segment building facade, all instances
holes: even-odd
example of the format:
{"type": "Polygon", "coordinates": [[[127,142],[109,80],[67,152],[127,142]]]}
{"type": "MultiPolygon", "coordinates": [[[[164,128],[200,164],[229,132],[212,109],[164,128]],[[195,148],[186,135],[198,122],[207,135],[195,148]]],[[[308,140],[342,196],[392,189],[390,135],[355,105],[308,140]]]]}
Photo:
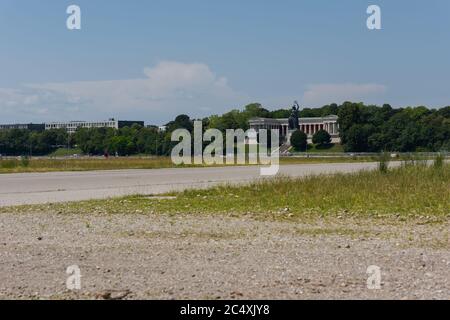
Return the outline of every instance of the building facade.
{"type": "Polygon", "coordinates": [[[112,128],[117,129],[125,127],[130,127],[135,124],[142,126],[144,126],[144,121],[123,121],[112,119],[107,120],[109,121],[98,121],[92,122],[82,121],[60,122],[53,122],[45,124],[45,130],[60,129],[66,129],[68,133],[74,133],[80,128],[112,128]]]}
{"type": "Polygon", "coordinates": [[[45,129],[45,124],[36,124],[30,123],[28,124],[0,124],[0,130],[5,130],[18,129],[22,130],[39,131],[44,131],[45,129]]]}
{"type": "MultiPolygon", "coordinates": [[[[314,134],[321,130],[325,130],[330,134],[333,143],[340,143],[338,116],[334,115],[329,115],[331,116],[312,118],[299,118],[300,130],[307,134],[310,143],[314,134]]],[[[255,130],[258,134],[260,129],[273,130],[279,130],[281,138],[288,139],[289,135],[289,119],[254,118],[249,120],[250,128],[255,130]]]]}

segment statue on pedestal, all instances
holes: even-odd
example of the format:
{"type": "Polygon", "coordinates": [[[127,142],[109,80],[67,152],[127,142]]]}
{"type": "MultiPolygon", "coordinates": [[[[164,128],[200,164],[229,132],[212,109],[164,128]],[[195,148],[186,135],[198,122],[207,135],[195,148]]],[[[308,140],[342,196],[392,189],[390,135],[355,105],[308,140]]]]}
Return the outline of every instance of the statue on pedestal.
{"type": "Polygon", "coordinates": [[[300,107],[297,101],[296,102],[295,100],[294,105],[292,108],[291,115],[289,118],[289,130],[295,131],[300,129],[299,122],[299,113],[300,107]]]}

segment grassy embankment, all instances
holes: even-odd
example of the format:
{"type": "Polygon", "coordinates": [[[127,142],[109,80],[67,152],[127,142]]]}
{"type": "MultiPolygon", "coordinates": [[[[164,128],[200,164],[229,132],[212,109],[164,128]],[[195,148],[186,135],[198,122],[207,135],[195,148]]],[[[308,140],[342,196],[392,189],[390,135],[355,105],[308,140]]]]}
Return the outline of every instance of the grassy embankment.
{"type": "Polygon", "coordinates": [[[60,148],[49,154],[49,157],[67,157],[75,155],[82,155],[83,153],[81,149],[77,148],[68,148],[70,149],[64,148],[60,148]]]}
{"type": "Polygon", "coordinates": [[[242,186],[223,185],[205,190],[189,190],[184,192],[169,194],[165,197],[135,196],[113,199],[49,205],[25,206],[10,208],[1,208],[0,212],[47,212],[87,214],[97,213],[108,214],[132,213],[139,214],[205,214],[248,215],[252,217],[267,219],[325,218],[354,217],[362,217],[387,219],[392,218],[397,220],[422,219],[426,222],[448,221],[450,217],[450,164],[441,164],[428,167],[422,164],[407,165],[384,172],[380,170],[347,174],[325,175],[294,179],[288,178],[278,178],[261,181],[242,186]]]}
{"type": "MultiPolygon", "coordinates": [[[[313,144],[308,144],[307,148],[307,153],[314,154],[330,153],[331,154],[344,154],[344,147],[340,144],[333,143],[331,144],[321,146],[313,144]]],[[[295,150],[295,148],[291,147],[289,151],[295,154],[305,154],[306,152],[305,150],[295,150]]]]}
{"type": "Polygon", "coordinates": [[[340,144],[331,144],[326,146],[310,145],[308,147],[308,152],[313,153],[343,153],[344,151],[344,149],[342,145],[340,144]]]}

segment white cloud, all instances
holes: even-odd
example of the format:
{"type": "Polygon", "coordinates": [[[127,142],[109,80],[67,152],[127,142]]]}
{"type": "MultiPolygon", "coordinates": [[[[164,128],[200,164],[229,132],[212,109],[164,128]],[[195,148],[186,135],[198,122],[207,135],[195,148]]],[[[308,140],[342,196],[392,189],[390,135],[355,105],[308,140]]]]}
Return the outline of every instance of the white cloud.
{"type": "Polygon", "coordinates": [[[56,94],[27,88],[24,87],[19,89],[0,88],[0,108],[2,115],[6,118],[18,119],[26,117],[28,115],[44,115],[49,112],[48,105],[57,104],[64,100],[64,99],[56,94]]]}
{"type": "Polygon", "coordinates": [[[45,116],[44,120],[103,118],[111,116],[132,117],[148,117],[143,119],[151,122],[155,119],[165,119],[170,118],[177,114],[184,113],[195,116],[204,114],[206,109],[219,113],[246,101],[246,97],[234,91],[228,84],[226,78],[216,76],[207,65],[199,63],[185,63],[164,61],[159,63],[154,68],[144,68],[145,77],[138,79],[115,80],[105,81],[87,81],[60,83],[29,84],[17,89],[0,89],[0,108],[14,114],[19,118],[24,118],[24,115],[45,116]]]}
{"type": "MultiPolygon", "coordinates": [[[[251,98],[237,92],[230,87],[226,78],[218,76],[206,65],[201,63],[184,63],[169,61],[163,61],[151,68],[144,68],[142,78],[104,81],[85,81],[58,83],[27,84],[17,88],[0,88],[0,108],[3,120],[16,122],[29,121],[82,120],[94,119],[99,120],[114,117],[141,120],[151,123],[160,124],[182,113],[197,117],[223,113],[233,108],[240,107],[251,101],[262,100],[251,98]]],[[[378,84],[361,84],[347,83],[345,84],[317,84],[308,86],[301,101],[303,106],[318,107],[333,102],[340,103],[346,100],[370,103],[377,103],[386,91],[386,87],[378,84]]],[[[273,101],[269,104],[275,108],[288,106],[295,98],[281,97],[275,99],[272,95],[266,102],[273,101]]]]}
{"type": "Polygon", "coordinates": [[[384,85],[376,84],[362,84],[347,83],[343,84],[323,84],[309,85],[302,98],[302,104],[307,106],[316,107],[322,106],[331,103],[341,103],[345,101],[364,102],[368,103],[375,102],[372,100],[382,100],[378,98],[385,93],[387,89],[384,85]]]}

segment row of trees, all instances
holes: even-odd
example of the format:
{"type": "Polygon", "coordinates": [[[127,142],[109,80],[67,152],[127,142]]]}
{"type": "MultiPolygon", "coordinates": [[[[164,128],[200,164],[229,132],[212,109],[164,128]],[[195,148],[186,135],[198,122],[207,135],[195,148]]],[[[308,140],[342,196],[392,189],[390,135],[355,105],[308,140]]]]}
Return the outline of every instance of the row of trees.
{"type": "Polygon", "coordinates": [[[41,132],[15,129],[9,130],[0,130],[0,155],[44,155],[50,153],[60,147],[70,145],[71,141],[69,136],[65,130],[50,130],[41,132]]]}
{"type": "MultiPolygon", "coordinates": [[[[337,113],[339,117],[340,133],[344,150],[350,152],[366,152],[397,151],[402,152],[450,150],[450,107],[435,110],[424,107],[394,109],[389,105],[377,106],[346,102],[341,105],[333,104],[314,109],[304,108],[300,113],[300,117],[321,117],[337,113]]],[[[76,146],[81,149],[83,153],[97,155],[106,153],[124,155],[142,154],[159,155],[169,155],[175,143],[171,142],[171,133],[176,129],[182,128],[193,132],[193,119],[186,115],[181,115],[167,124],[167,131],[161,131],[155,127],[147,128],[136,125],[119,129],[105,128],[86,129],[81,127],[74,135],[68,135],[65,130],[52,130],[40,132],[36,132],[25,130],[0,130],[0,154],[7,155],[42,155],[50,153],[59,147],[72,147],[76,146]]],[[[288,118],[290,114],[289,108],[270,111],[264,108],[259,104],[255,103],[246,106],[243,110],[233,110],[222,115],[215,115],[202,119],[203,129],[214,128],[218,129],[225,133],[225,129],[242,129],[247,130],[249,126],[248,122],[250,118],[256,117],[275,118],[288,118]]],[[[328,144],[329,135],[325,131],[321,131],[312,139],[315,144],[328,144]]]]}
{"type": "Polygon", "coordinates": [[[107,154],[130,155],[137,154],[162,155],[170,152],[169,146],[165,142],[165,135],[156,128],[147,128],[137,125],[131,127],[125,127],[118,130],[111,128],[93,128],[89,129],[83,128],[79,129],[74,135],[74,144],[86,154],[94,154],[92,155],[107,154]]]}
{"type": "Polygon", "coordinates": [[[166,140],[166,135],[155,128],[145,128],[138,125],[133,125],[135,126],[122,128],[118,130],[111,128],[90,128],[92,129],[80,128],[74,135],[69,135],[64,129],[50,130],[40,132],[25,130],[14,129],[8,130],[0,130],[0,155],[46,155],[51,153],[60,148],[72,148],[77,147],[85,154],[97,155],[110,154],[128,155],[139,154],[146,154],[159,155],[171,153],[170,136],[166,140]]]}
{"type": "Polygon", "coordinates": [[[65,129],[48,130],[40,132],[34,131],[16,129],[6,130],[0,130],[0,155],[47,155],[59,148],[69,148],[78,147],[84,154],[93,155],[113,154],[124,155],[144,154],[153,155],[169,155],[173,147],[177,143],[171,142],[171,134],[175,129],[183,128],[193,132],[193,120],[186,115],[180,115],[175,120],[168,123],[166,131],[161,131],[156,127],[144,127],[137,125],[121,128],[117,130],[112,128],[79,128],[74,135],[68,134],[65,129]]]}
{"type": "MultiPolygon", "coordinates": [[[[397,152],[450,151],[450,106],[439,109],[429,109],[423,106],[394,109],[388,103],[382,106],[368,105],[361,103],[346,102],[341,105],[334,104],[326,105],[320,108],[305,108],[300,111],[300,117],[324,117],[330,115],[339,115],[340,134],[344,150],[348,152],[370,152],[393,151],[397,152]]],[[[207,119],[209,127],[221,129],[236,128],[248,129],[248,120],[253,117],[278,118],[287,118],[291,115],[289,108],[272,111],[265,109],[259,104],[249,104],[243,111],[235,110],[231,111],[221,116],[213,116],[207,119]]],[[[316,144],[321,144],[320,140],[326,134],[320,131],[316,144]]]]}
{"type": "Polygon", "coordinates": [[[391,151],[405,152],[424,151],[450,151],[450,106],[438,110],[422,107],[394,109],[386,104],[381,107],[371,105],[367,106],[361,103],[347,102],[337,108],[337,113],[339,117],[340,133],[344,150],[350,152],[368,152],[391,151]]]}

